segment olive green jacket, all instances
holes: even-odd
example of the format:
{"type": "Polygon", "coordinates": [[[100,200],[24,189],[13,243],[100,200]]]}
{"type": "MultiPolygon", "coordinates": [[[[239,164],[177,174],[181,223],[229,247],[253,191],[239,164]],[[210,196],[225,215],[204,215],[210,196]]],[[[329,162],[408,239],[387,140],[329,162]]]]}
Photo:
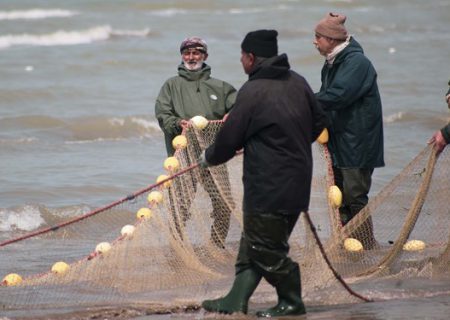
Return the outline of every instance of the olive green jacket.
{"type": "Polygon", "coordinates": [[[199,71],[190,71],[185,68],[183,64],[178,65],[178,75],[167,80],[162,87],[157,98],[155,106],[155,115],[165,136],[166,149],[169,156],[174,153],[172,142],[173,138],[181,133],[182,129],[179,122],[183,119],[188,120],[194,116],[200,115],[210,120],[220,120],[230,111],[234,104],[236,96],[236,89],[228,83],[211,77],[211,67],[205,64],[199,71]]]}

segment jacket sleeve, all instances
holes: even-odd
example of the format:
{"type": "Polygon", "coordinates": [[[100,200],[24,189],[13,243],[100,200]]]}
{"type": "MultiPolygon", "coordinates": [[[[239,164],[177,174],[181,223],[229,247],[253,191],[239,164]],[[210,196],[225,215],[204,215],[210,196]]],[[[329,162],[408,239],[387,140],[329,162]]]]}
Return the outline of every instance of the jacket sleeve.
{"type": "Polygon", "coordinates": [[[312,143],[316,140],[323,130],[325,128],[329,126],[330,122],[321,105],[317,100],[313,92],[308,85],[308,100],[311,107],[312,121],[312,143]]]}
{"type": "Polygon", "coordinates": [[[377,75],[370,61],[362,54],[355,54],[344,61],[343,61],[337,70],[332,82],[325,90],[316,94],[317,99],[322,103],[325,110],[339,110],[350,106],[356,101],[366,94],[372,87],[376,80],[377,75]]]}
{"type": "Polygon", "coordinates": [[[175,111],[171,95],[170,83],[167,81],[162,87],[157,98],[155,105],[155,115],[162,130],[166,133],[171,135],[175,135],[179,133],[181,129],[179,125],[180,118],[175,111]]]}
{"type": "Polygon", "coordinates": [[[449,143],[450,145],[450,123],[448,124],[444,127],[441,130],[441,132],[444,138],[448,145],[449,143]]]}
{"type": "Polygon", "coordinates": [[[241,89],[237,97],[236,102],[226,121],[224,122],[223,126],[217,135],[215,141],[211,146],[207,148],[205,154],[207,162],[212,165],[218,165],[224,163],[234,157],[237,151],[243,149],[246,139],[247,133],[251,119],[252,111],[251,113],[252,103],[243,97],[247,96],[242,92],[246,90],[241,89]]]}

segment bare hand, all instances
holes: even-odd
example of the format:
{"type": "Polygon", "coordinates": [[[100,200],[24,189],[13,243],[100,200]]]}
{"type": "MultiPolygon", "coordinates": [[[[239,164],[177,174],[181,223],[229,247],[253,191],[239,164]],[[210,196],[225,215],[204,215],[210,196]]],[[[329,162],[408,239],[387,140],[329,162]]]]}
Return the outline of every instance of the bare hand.
{"type": "Polygon", "coordinates": [[[440,130],[439,130],[434,133],[434,134],[430,139],[428,142],[428,144],[433,144],[434,142],[434,147],[438,154],[443,151],[443,150],[447,144],[440,130]]]}
{"type": "Polygon", "coordinates": [[[181,119],[179,123],[180,127],[184,130],[188,128],[189,124],[189,121],[184,119],[181,119]]]}

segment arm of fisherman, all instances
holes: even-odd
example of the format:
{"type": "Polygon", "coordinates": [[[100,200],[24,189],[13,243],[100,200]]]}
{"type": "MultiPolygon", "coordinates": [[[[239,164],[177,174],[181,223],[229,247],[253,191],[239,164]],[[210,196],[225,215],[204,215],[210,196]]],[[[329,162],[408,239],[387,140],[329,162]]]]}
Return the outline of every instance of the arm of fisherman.
{"type": "Polygon", "coordinates": [[[443,150],[450,141],[450,124],[440,130],[436,131],[432,137],[428,142],[428,144],[430,144],[434,143],[434,147],[436,150],[438,154],[443,151],[443,150]],[[445,138],[444,134],[448,136],[445,138]]]}
{"type": "MultiPolygon", "coordinates": [[[[233,158],[237,151],[243,148],[252,114],[251,105],[247,99],[243,97],[246,95],[240,94],[232,111],[228,114],[227,121],[224,122],[223,126],[217,135],[214,143],[206,149],[205,154],[206,161],[211,165],[219,165],[233,158]]],[[[239,92],[242,93],[243,89],[239,92]]]]}
{"type": "Polygon", "coordinates": [[[161,128],[166,132],[170,134],[175,135],[179,133],[183,126],[188,124],[188,122],[179,117],[175,111],[173,104],[173,100],[171,94],[170,85],[166,82],[162,87],[159,94],[155,104],[155,115],[158,121],[161,128]]]}
{"type": "Polygon", "coordinates": [[[317,100],[312,90],[309,88],[307,95],[308,100],[311,107],[312,119],[313,126],[312,127],[312,142],[314,142],[322,132],[324,128],[329,126],[330,122],[321,105],[317,100]]]}
{"type": "Polygon", "coordinates": [[[368,92],[376,80],[377,75],[369,60],[363,54],[356,54],[351,59],[347,59],[340,65],[332,82],[326,90],[316,94],[317,99],[321,102],[326,110],[336,110],[343,109],[350,106],[368,92]]]}

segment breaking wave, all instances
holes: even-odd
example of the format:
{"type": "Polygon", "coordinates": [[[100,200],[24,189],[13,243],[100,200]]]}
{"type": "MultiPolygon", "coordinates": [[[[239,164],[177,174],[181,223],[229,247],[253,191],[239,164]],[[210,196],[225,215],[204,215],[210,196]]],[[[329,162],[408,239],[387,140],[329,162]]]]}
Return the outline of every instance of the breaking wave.
{"type": "Polygon", "coordinates": [[[78,14],[78,12],[74,11],[59,9],[30,9],[28,10],[20,10],[4,11],[0,11],[0,20],[30,20],[52,18],[62,18],[74,16],[78,14]]]}
{"type": "Polygon", "coordinates": [[[38,35],[32,34],[6,35],[0,36],[0,49],[3,49],[18,45],[41,46],[52,46],[73,45],[86,44],[99,41],[103,41],[115,36],[120,37],[120,36],[127,37],[147,37],[150,33],[150,29],[148,28],[141,30],[114,30],[110,25],[106,25],[102,26],[99,26],[84,30],[69,31],[61,30],[46,34],[38,35]]]}
{"type": "Polygon", "coordinates": [[[128,116],[118,117],[98,116],[64,119],[60,119],[50,116],[31,115],[9,118],[0,119],[0,125],[6,134],[10,133],[14,138],[9,139],[0,136],[0,145],[19,144],[17,143],[27,144],[39,141],[40,137],[44,139],[50,139],[63,140],[67,143],[83,143],[92,141],[113,140],[124,140],[138,138],[146,138],[158,135],[161,132],[158,124],[154,118],[150,116],[128,116]],[[24,136],[19,136],[21,131],[24,136]]]}

